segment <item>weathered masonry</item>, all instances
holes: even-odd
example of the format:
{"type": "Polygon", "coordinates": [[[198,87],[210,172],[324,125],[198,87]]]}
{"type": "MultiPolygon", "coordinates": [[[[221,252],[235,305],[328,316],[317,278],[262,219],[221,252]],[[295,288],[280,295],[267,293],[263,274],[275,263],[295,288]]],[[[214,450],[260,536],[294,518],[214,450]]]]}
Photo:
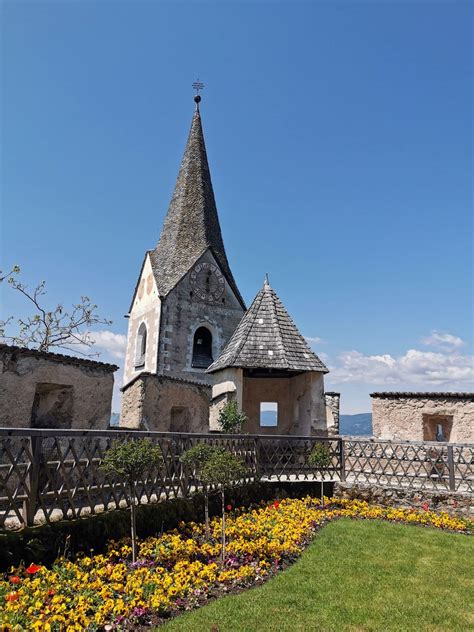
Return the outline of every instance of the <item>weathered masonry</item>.
{"type": "Polygon", "coordinates": [[[446,441],[458,443],[474,443],[474,393],[457,392],[378,392],[371,394],[372,400],[372,412],[373,434],[377,439],[401,440],[446,441]]]}
{"type": "MultiPolygon", "coordinates": [[[[196,97],[196,109],[175,188],[157,247],[146,253],[130,307],[122,402],[121,425],[127,427],[149,427],[161,430],[190,429],[185,422],[193,417],[193,411],[201,410],[203,401],[207,400],[208,409],[212,379],[205,370],[218,356],[230,338],[246,308],[229,266],[222,237],[207,157],[199,107],[200,97],[196,97]]],[[[207,429],[207,416],[200,430],[207,429]]]]}
{"type": "Polygon", "coordinates": [[[51,428],[65,429],[72,428],[105,429],[109,426],[114,378],[113,374],[119,367],[88,359],[0,344],[0,427],[51,428]]]}
{"type": "Polygon", "coordinates": [[[205,432],[218,429],[216,421],[223,404],[234,398],[249,418],[244,432],[274,434],[329,434],[339,432],[339,393],[324,393],[323,375],[329,371],[310,348],[289,317],[280,301],[268,285],[261,291],[248,313],[231,271],[223,242],[207,157],[197,95],[196,109],[175,188],[157,247],[146,252],[130,307],[120,426],[130,428],[177,432],[205,432]]]}
{"type": "Polygon", "coordinates": [[[229,343],[220,356],[208,369],[215,379],[210,414],[210,430],[218,429],[217,422],[221,408],[229,401],[235,400],[248,417],[242,431],[254,434],[323,435],[339,433],[339,397],[337,393],[324,394],[324,375],[329,370],[310,348],[292,320],[275,292],[266,279],[264,285],[243,317],[229,343]]]}

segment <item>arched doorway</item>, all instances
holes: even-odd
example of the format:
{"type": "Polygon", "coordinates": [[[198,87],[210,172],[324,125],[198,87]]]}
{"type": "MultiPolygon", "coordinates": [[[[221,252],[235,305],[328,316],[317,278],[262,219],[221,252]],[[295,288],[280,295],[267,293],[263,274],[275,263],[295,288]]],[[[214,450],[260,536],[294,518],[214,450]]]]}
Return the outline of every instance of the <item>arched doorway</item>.
{"type": "Polygon", "coordinates": [[[194,334],[192,361],[191,366],[194,368],[198,368],[207,369],[213,361],[212,350],[212,333],[205,327],[199,327],[194,334]]]}

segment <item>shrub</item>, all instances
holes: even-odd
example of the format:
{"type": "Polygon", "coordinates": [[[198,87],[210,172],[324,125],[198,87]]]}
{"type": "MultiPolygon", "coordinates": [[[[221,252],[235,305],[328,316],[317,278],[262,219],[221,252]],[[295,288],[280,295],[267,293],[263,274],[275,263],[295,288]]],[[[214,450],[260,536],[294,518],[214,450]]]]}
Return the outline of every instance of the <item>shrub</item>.
{"type": "Polygon", "coordinates": [[[243,426],[247,419],[247,418],[244,412],[239,410],[237,402],[238,401],[232,400],[225,405],[220,412],[218,420],[218,424],[222,432],[232,434],[241,432],[243,426]]]}
{"type": "Polygon", "coordinates": [[[320,470],[321,474],[320,488],[321,490],[321,501],[324,506],[323,481],[323,472],[332,464],[332,457],[330,448],[322,442],[316,442],[308,458],[308,462],[316,471],[320,470]]]}
{"type": "Polygon", "coordinates": [[[221,448],[216,448],[208,459],[204,463],[201,474],[203,482],[209,485],[213,485],[220,486],[221,498],[222,524],[221,547],[221,552],[222,562],[225,562],[226,547],[225,524],[225,488],[241,484],[242,480],[246,474],[246,469],[243,463],[231,453],[221,448]]]}
{"type": "Polygon", "coordinates": [[[203,484],[204,504],[205,528],[206,540],[209,540],[210,533],[209,530],[209,488],[207,482],[202,477],[202,472],[206,463],[216,450],[217,448],[206,443],[199,443],[186,451],[181,455],[180,460],[183,465],[192,469],[194,476],[203,484]]]}
{"type": "MultiPolygon", "coordinates": [[[[124,477],[126,481],[125,493],[127,494],[131,510],[132,561],[136,562],[137,546],[136,521],[136,484],[143,475],[145,471],[162,464],[163,459],[161,448],[152,444],[149,440],[143,439],[143,440],[115,442],[107,451],[101,465],[102,470],[107,474],[115,474],[124,477]]],[[[140,504],[140,497],[138,497],[138,504],[140,504]]]]}

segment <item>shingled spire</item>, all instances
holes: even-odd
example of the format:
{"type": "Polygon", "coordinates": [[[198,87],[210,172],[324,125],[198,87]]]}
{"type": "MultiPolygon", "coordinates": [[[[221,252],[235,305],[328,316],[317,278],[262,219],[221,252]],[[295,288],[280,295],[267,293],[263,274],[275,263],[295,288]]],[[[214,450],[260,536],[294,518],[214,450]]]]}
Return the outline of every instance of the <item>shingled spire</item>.
{"type": "Polygon", "coordinates": [[[214,195],[207,157],[198,100],[196,106],[188,139],[175,188],[157,247],[149,253],[160,296],[165,296],[191,268],[207,249],[211,250],[229,285],[244,309],[245,305],[232,275],[225,251],[214,195]]]}
{"type": "Polygon", "coordinates": [[[263,287],[256,296],[252,304],[241,320],[229,342],[219,357],[206,371],[210,373],[229,367],[294,371],[313,371],[328,373],[328,369],[313,351],[309,347],[266,278],[263,287]]]}

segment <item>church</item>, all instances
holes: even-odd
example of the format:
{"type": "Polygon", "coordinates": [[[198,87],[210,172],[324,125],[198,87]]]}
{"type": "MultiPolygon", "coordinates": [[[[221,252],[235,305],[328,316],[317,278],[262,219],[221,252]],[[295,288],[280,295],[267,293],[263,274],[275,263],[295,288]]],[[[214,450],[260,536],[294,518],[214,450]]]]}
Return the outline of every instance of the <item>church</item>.
{"type": "Polygon", "coordinates": [[[248,417],[242,432],[261,434],[325,435],[338,433],[339,426],[339,393],[324,393],[324,375],[329,371],[309,346],[293,322],[267,279],[248,311],[230,268],[223,241],[206,152],[200,109],[201,96],[197,93],[190,132],[173,194],[157,246],[145,254],[127,317],[129,321],[122,393],[121,427],[176,432],[206,432],[219,430],[217,422],[220,410],[228,401],[235,400],[248,417]]]}

